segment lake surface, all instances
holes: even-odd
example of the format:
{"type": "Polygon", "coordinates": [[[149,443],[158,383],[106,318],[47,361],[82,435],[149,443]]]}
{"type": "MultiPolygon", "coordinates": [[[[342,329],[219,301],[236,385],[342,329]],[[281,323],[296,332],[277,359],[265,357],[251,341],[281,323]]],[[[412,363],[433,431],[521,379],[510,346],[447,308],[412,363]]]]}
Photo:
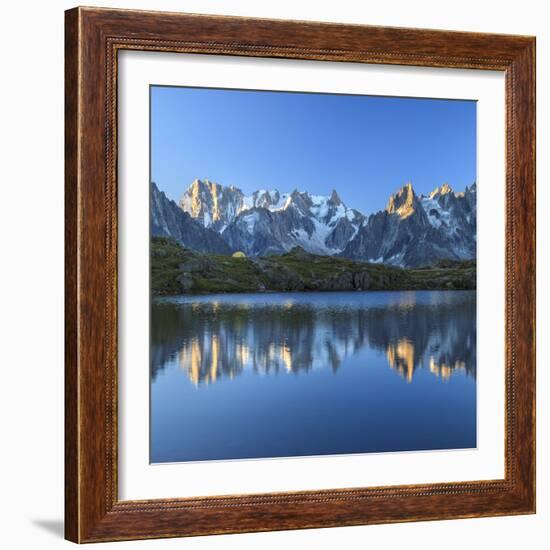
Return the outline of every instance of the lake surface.
{"type": "Polygon", "coordinates": [[[360,292],[245,294],[172,297],[153,300],[151,312],[151,462],[167,462],[466,448],[476,447],[476,291],[405,291],[401,292],[360,292]]]}

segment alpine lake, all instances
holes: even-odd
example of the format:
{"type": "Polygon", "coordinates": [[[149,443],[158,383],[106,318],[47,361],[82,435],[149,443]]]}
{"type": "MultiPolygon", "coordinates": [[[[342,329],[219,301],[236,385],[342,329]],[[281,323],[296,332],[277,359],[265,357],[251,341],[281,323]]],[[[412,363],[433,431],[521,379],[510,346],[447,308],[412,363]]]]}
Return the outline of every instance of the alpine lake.
{"type": "Polygon", "coordinates": [[[191,295],[153,297],[151,305],[151,459],[153,463],[451,449],[476,448],[476,290],[404,291],[280,292],[191,295]]]}

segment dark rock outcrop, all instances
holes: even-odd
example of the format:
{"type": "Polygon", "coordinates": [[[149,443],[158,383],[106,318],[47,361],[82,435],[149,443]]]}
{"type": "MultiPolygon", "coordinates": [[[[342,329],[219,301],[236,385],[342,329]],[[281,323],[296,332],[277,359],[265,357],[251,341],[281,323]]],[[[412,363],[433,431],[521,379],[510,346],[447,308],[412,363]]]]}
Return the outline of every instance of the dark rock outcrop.
{"type": "Polygon", "coordinates": [[[397,193],[391,196],[386,209],[370,216],[340,255],[344,257],[407,267],[415,267],[433,264],[443,259],[465,260],[475,258],[476,252],[476,189],[475,184],[461,193],[454,193],[446,183],[427,196],[418,197],[409,183],[397,193]]]}
{"type": "Polygon", "coordinates": [[[233,250],[220,236],[216,231],[202,226],[188,214],[180,209],[175,202],[167,198],[152,181],[151,186],[151,236],[160,236],[171,237],[184,246],[200,252],[205,252],[221,254],[230,254],[233,250]]]}

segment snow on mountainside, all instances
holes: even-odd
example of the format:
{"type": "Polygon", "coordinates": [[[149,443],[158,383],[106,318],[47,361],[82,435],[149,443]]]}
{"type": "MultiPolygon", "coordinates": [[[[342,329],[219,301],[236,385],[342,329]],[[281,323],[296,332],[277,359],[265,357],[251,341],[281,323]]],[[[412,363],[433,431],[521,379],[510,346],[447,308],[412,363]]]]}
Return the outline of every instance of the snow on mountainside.
{"type": "Polygon", "coordinates": [[[184,193],[179,202],[180,208],[196,220],[202,223],[204,227],[213,229],[220,232],[231,222],[242,209],[244,199],[244,195],[241,190],[232,186],[226,187],[217,184],[208,180],[200,180],[196,179],[187,189],[184,193]]]}
{"type": "Polygon", "coordinates": [[[463,193],[455,193],[448,184],[442,185],[427,196],[417,196],[410,182],[401,188],[397,193],[391,196],[386,209],[370,216],[360,229],[357,234],[347,245],[341,255],[349,258],[390,264],[405,267],[413,267],[432,264],[443,259],[463,260],[476,258],[476,185],[468,186],[463,193]]]}
{"type": "Polygon", "coordinates": [[[179,202],[180,209],[206,230],[216,232],[232,251],[241,251],[250,256],[260,256],[285,253],[298,245],[311,254],[337,255],[353,259],[409,267],[432,264],[443,259],[473,259],[476,254],[476,184],[461,192],[454,192],[448,184],[444,184],[427,195],[417,195],[409,182],[396,193],[390,196],[386,209],[368,216],[346,206],[335,190],[328,197],[295,190],[290,193],[261,189],[247,196],[236,186],[223,186],[208,180],[196,179],[184,192],[179,202]]]}
{"type": "Polygon", "coordinates": [[[160,191],[154,182],[151,182],[150,195],[151,203],[151,235],[156,236],[172,237],[185,247],[201,252],[220,254],[231,254],[231,249],[216,231],[204,227],[185,212],[181,210],[175,202],[167,198],[164,192],[160,191]]]}
{"type": "Polygon", "coordinates": [[[247,196],[237,187],[225,187],[208,180],[195,180],[184,193],[179,203],[182,209],[206,227],[215,229],[233,249],[242,251],[249,255],[281,254],[299,245],[310,253],[332,255],[341,252],[348,242],[357,232],[364,219],[362,214],[345,206],[335,191],[328,197],[315,195],[295,190],[291,193],[281,193],[277,190],[259,190],[247,196]]]}

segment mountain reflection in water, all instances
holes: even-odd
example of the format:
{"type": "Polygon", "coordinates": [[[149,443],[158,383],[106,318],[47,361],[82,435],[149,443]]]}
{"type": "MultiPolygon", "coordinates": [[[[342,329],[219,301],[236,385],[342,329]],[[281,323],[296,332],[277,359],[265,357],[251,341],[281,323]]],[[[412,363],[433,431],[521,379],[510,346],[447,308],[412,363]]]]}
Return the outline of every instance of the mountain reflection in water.
{"type": "Polygon", "coordinates": [[[151,314],[151,368],[153,380],[170,362],[176,362],[182,372],[197,387],[225,380],[231,380],[248,370],[261,375],[308,373],[316,369],[330,368],[335,373],[345,366],[346,359],[358,354],[367,347],[385,354],[388,366],[408,382],[412,382],[418,369],[425,369],[443,381],[461,371],[476,380],[476,329],[475,316],[476,300],[474,291],[440,291],[435,292],[313,293],[228,295],[181,297],[158,300],[153,303],[151,314]]]}
{"type": "Polygon", "coordinates": [[[476,417],[476,292],[460,291],[416,292],[367,292],[291,293],[185,296],[154,300],[151,310],[151,462],[164,462],[323,455],[378,452],[475,448],[477,440],[476,417]]]}

